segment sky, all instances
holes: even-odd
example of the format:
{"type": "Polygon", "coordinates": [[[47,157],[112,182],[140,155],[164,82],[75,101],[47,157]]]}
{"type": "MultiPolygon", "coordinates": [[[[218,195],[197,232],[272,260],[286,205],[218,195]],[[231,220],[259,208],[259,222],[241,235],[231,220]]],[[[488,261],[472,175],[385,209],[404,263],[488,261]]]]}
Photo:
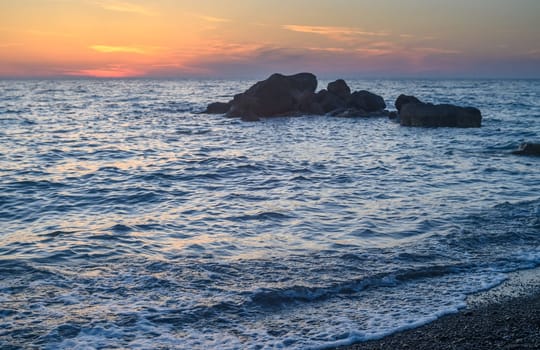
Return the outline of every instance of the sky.
{"type": "Polygon", "coordinates": [[[195,0],[0,0],[0,77],[126,77],[243,78],[262,77],[274,72],[291,73],[309,71],[323,77],[460,77],[483,78],[540,78],[540,0],[290,0],[195,0]]]}

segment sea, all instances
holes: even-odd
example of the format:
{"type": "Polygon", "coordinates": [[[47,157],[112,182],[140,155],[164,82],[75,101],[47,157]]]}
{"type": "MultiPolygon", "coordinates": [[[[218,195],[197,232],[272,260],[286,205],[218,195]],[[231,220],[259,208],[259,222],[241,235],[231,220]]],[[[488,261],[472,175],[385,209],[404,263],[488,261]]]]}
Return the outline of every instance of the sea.
{"type": "MultiPolygon", "coordinates": [[[[384,97],[390,110],[399,94],[415,95],[423,101],[479,107],[484,117],[482,128],[405,128],[387,118],[339,118],[307,115],[248,122],[200,113],[210,101],[227,101],[253,84],[255,80],[228,80],[77,79],[71,80],[0,80],[0,349],[323,349],[373,339],[421,325],[465,307],[467,295],[499,285],[510,272],[540,266],[540,158],[512,155],[522,141],[540,142],[540,80],[347,80],[352,90],[368,90],[384,97]]],[[[329,81],[319,81],[319,90],[329,81]]]]}

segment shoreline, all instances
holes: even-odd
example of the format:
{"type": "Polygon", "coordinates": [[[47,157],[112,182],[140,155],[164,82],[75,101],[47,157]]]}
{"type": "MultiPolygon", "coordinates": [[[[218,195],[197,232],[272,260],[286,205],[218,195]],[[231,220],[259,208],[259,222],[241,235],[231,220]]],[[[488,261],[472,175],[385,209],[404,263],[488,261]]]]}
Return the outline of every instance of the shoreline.
{"type": "Polygon", "coordinates": [[[540,349],[540,266],[532,269],[518,271],[509,273],[508,279],[501,284],[491,289],[470,295],[467,299],[467,306],[456,313],[446,315],[428,324],[415,328],[395,333],[377,340],[372,340],[334,348],[336,350],[410,349],[532,349],[540,349]]]}

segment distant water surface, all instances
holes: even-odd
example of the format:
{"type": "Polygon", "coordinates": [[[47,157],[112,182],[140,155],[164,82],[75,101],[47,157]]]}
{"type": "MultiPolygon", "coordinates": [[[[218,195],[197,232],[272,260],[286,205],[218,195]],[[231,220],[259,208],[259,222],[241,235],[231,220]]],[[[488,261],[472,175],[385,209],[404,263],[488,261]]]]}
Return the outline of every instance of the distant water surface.
{"type": "Polygon", "coordinates": [[[271,119],[253,124],[199,113],[209,101],[226,100],[249,87],[253,81],[139,80],[65,80],[56,81],[0,81],[0,349],[35,348],[153,348],[218,349],[321,348],[370,339],[421,324],[462,307],[467,294],[496,285],[511,271],[540,265],[540,159],[509,154],[523,141],[540,141],[540,81],[482,80],[350,80],[352,89],[367,89],[385,97],[389,107],[400,93],[412,94],[428,102],[477,106],[485,120],[481,129],[405,128],[386,119],[340,119],[316,116],[271,119]]]}

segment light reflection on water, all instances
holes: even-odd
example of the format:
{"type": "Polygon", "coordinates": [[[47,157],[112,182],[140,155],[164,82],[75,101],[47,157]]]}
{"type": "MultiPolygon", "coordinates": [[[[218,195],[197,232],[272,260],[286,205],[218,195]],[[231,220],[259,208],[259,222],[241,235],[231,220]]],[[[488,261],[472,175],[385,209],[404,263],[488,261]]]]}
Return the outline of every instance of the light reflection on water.
{"type": "Polygon", "coordinates": [[[369,89],[384,96],[389,106],[400,93],[414,94],[427,101],[477,105],[486,117],[482,129],[429,129],[403,128],[385,119],[339,119],[323,117],[280,118],[254,123],[197,114],[209,101],[226,100],[252,83],[239,81],[89,81],[0,81],[0,236],[0,314],[7,315],[0,322],[0,346],[34,344],[49,348],[78,346],[240,348],[258,345],[303,348],[334,343],[343,337],[351,341],[379,334],[453,310],[463,302],[464,294],[498,282],[507,270],[532,266],[539,263],[538,219],[540,185],[537,160],[509,155],[520,142],[539,139],[540,85],[538,81],[351,81],[352,89],[369,89]]]}

